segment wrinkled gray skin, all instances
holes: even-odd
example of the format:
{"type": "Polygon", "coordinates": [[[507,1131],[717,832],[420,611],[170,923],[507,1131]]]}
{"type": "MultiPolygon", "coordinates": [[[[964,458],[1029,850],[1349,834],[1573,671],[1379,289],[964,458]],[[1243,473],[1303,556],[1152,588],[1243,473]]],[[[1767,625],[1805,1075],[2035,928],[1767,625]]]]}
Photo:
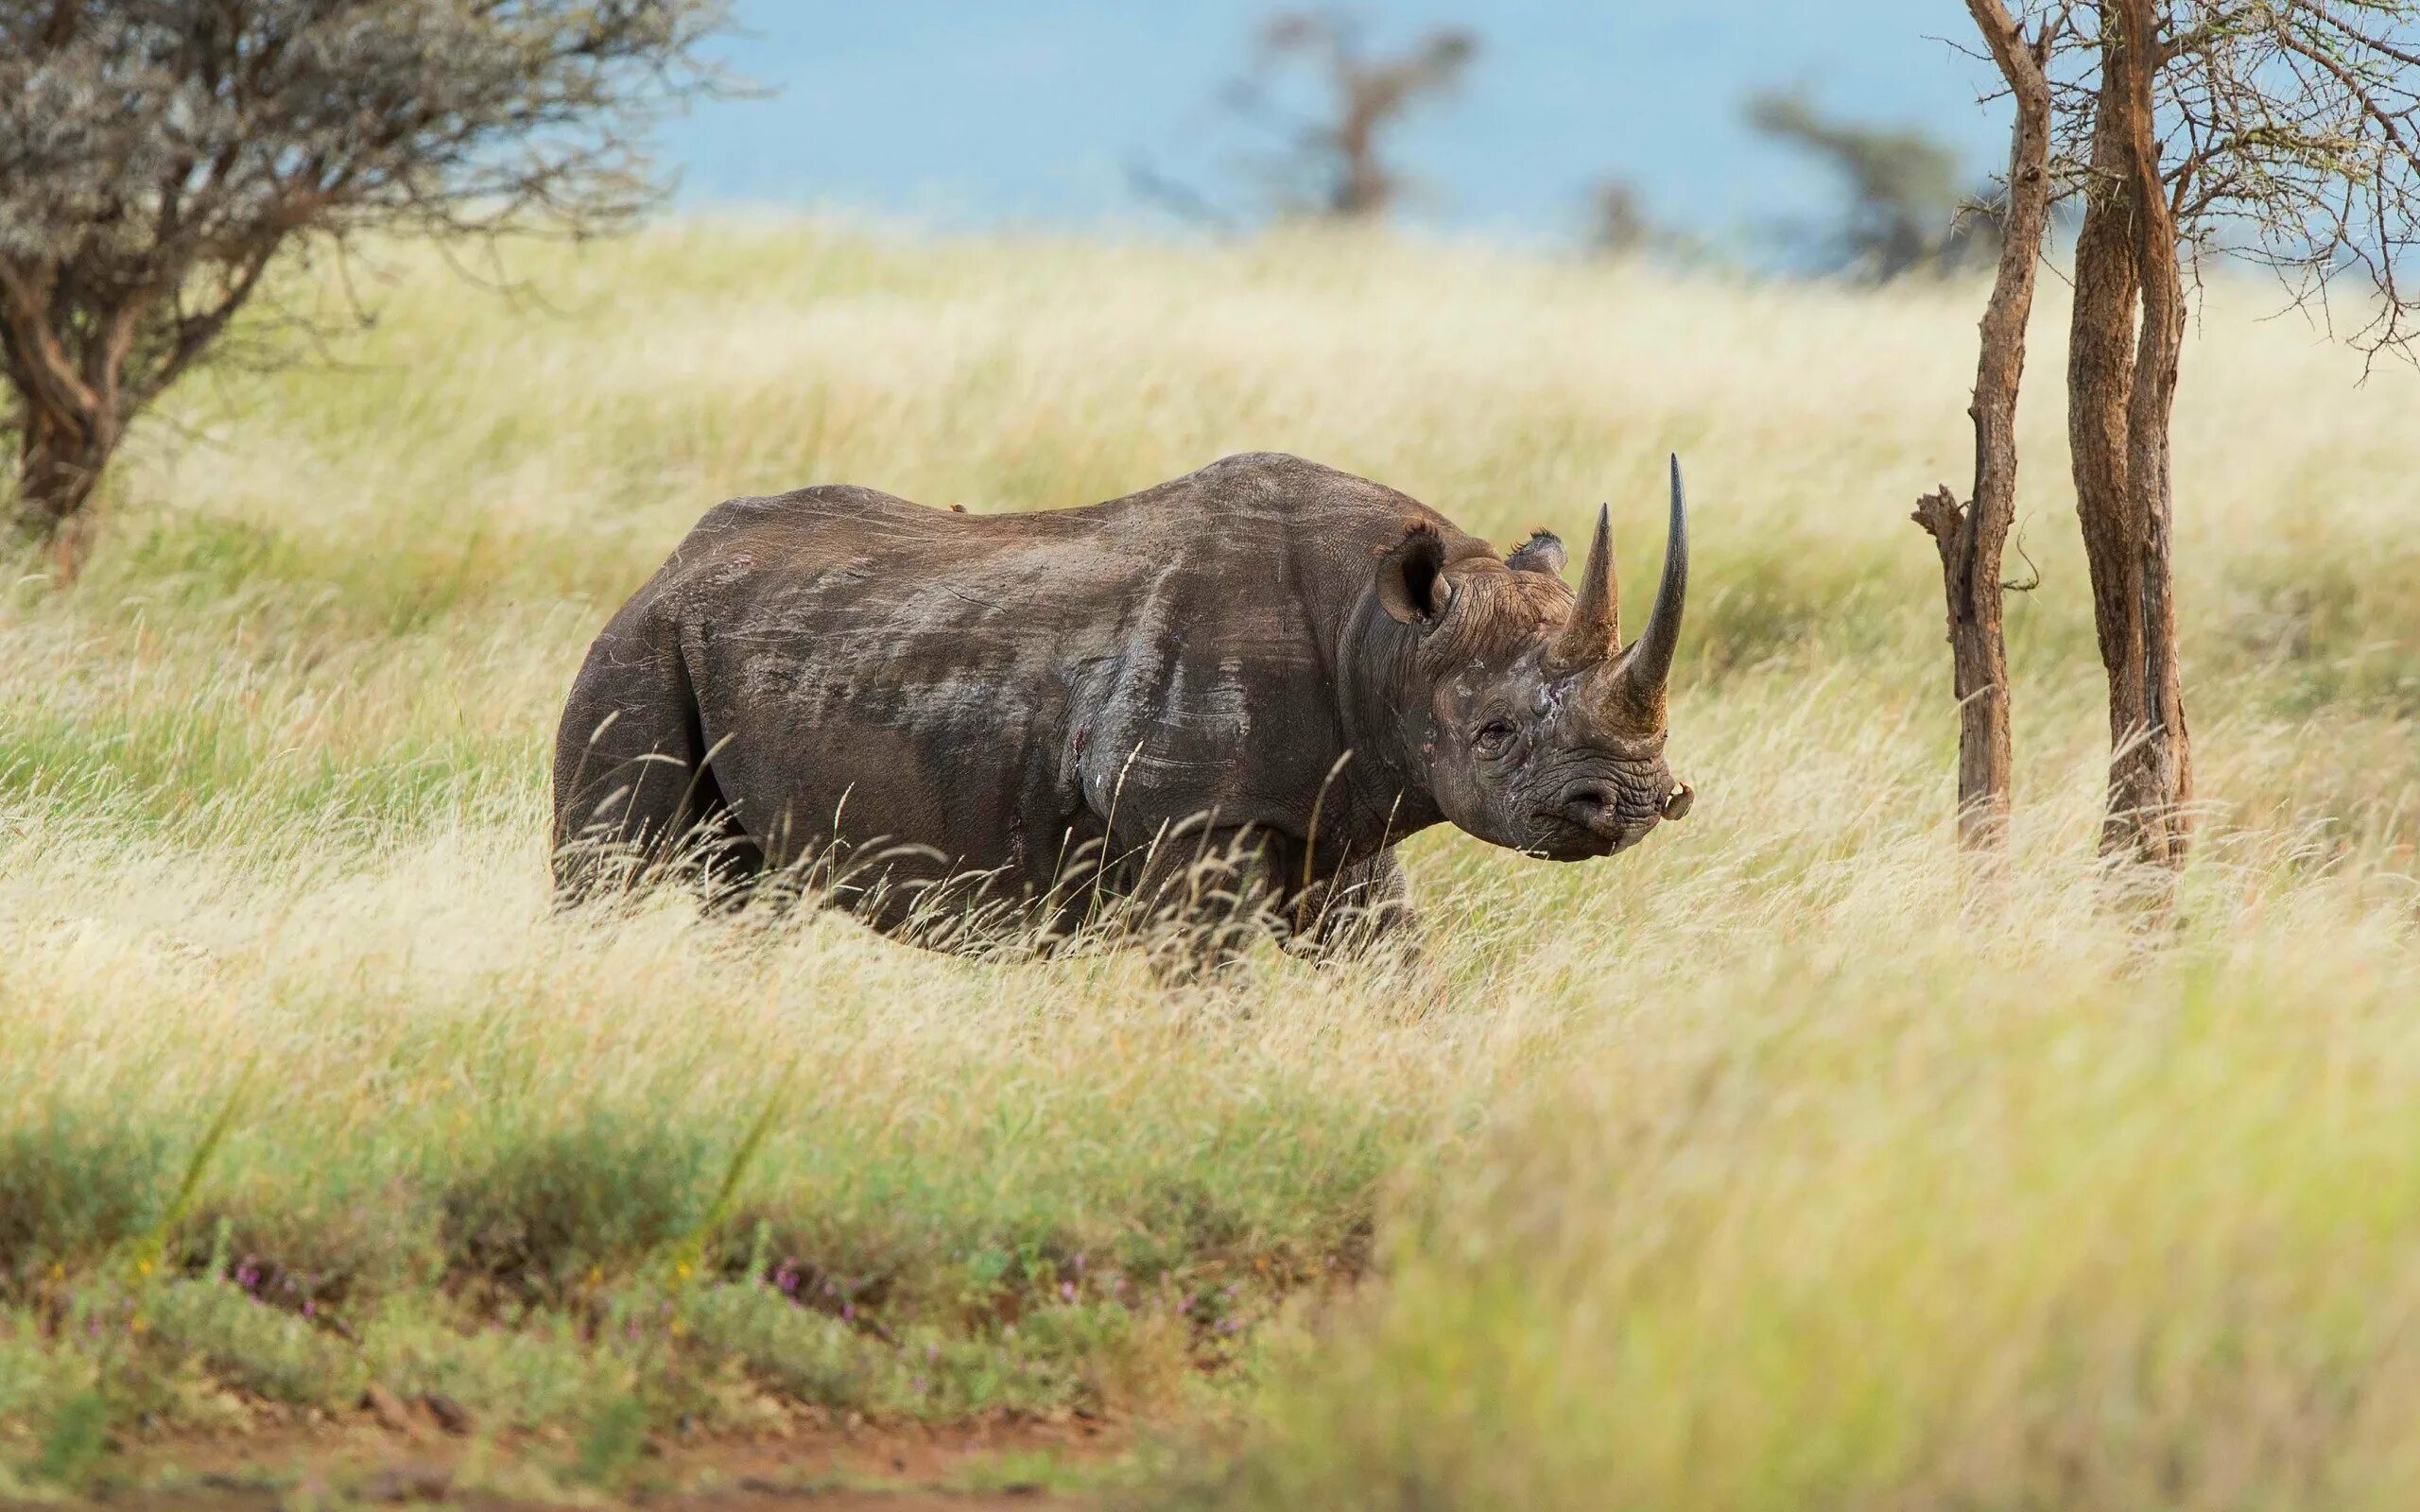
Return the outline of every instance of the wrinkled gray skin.
{"type": "Polygon", "coordinates": [[[555,764],[556,878],[565,901],[686,864],[740,891],[769,872],[815,863],[830,898],[887,930],[959,945],[977,936],[929,930],[938,901],[986,900],[999,924],[1047,939],[1120,897],[1165,915],[1202,902],[1177,883],[1201,855],[1237,854],[1247,894],[1280,920],[1315,936],[1355,917],[1364,937],[1406,917],[1396,843],[1443,820],[1495,844],[1567,862],[1626,850],[1691,799],[1664,765],[1664,690],[1685,588],[1685,541],[1676,463],[1667,572],[1647,633],[1623,652],[1603,515],[1579,597],[1562,581],[1563,547],[1542,533],[1506,559],[1424,505],[1377,484],[1288,455],[1247,454],[1137,494],[1081,508],[988,517],[925,507],[860,487],[820,487],[717,506],[603,630],[573,687],[560,730],[555,764]]]}

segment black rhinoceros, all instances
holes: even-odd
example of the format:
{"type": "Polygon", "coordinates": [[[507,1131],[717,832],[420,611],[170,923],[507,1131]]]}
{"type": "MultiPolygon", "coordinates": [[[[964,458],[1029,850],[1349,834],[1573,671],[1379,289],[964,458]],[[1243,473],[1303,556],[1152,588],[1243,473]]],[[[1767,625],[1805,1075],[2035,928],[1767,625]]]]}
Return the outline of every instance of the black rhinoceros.
{"type": "Polygon", "coordinates": [[[1617,853],[1688,809],[1692,794],[1665,765],[1666,687],[1681,628],[1687,571],[1685,504],[1675,458],[1664,576],[1643,634],[1621,644],[1607,515],[1601,514],[1578,593],[1563,582],[1564,547],[1543,531],[1505,557],[1404,493],[1291,455],[1234,455],[1160,487],[1087,507],[991,516],[926,507],[862,487],[818,487],[715,507],[605,628],[578,676],[560,727],[555,769],[556,875],[564,898],[698,859],[727,887],[806,865],[824,868],[819,893],[895,932],[948,899],[974,899],[1048,937],[1097,915],[1107,897],[1176,910],[1174,885],[1203,855],[1239,858],[1241,892],[1297,931],[1335,917],[1398,918],[1404,899],[1396,844],[1442,821],[1497,845],[1565,862],[1617,853]]]}

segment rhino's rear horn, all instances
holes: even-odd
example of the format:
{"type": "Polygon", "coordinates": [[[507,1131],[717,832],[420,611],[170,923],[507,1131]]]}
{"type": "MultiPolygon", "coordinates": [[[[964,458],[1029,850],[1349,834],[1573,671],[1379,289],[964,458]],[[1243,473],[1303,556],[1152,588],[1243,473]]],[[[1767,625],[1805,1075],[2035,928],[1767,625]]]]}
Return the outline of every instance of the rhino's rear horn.
{"type": "Polygon", "coordinates": [[[1610,535],[1609,508],[1602,505],[1578,594],[1564,626],[1551,648],[1551,660],[1561,667],[1577,670],[1601,663],[1618,648],[1620,636],[1618,596],[1610,535]]]}

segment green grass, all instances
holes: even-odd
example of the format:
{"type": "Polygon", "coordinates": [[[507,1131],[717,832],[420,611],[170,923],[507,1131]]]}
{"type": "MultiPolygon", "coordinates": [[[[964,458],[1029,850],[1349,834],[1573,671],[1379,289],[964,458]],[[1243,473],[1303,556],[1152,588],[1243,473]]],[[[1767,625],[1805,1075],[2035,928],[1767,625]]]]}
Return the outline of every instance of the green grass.
{"type": "Polygon", "coordinates": [[[330,366],[200,380],[130,443],[85,581],[0,592],[0,1488],[92,1486],[158,1438],[247,1435],[350,1414],[367,1383],[448,1398],[545,1486],[631,1487],[652,1435],[768,1431],[815,1413],[917,1422],[1098,1414],[1179,1446],[1142,1500],[1221,1506],[2278,1507],[2409,1504],[2414,1383],[2416,888],[2420,451],[2409,372],[2376,376],[2222,284],[2190,346],[2177,428],[2185,658],[2208,823],[2169,924],[2130,917],[2091,858],[2104,729],[2056,404],[2057,310],[2036,335],[2020,517],[2042,587],[2012,601],[2020,802],[2010,874],[1977,886],[1950,846],[1951,717],[1932,548],[1905,517],[1919,490],[1964,473],[1975,287],[1878,293],[1714,282],[1413,243],[1283,235],[1223,249],[890,237],[815,224],[695,221],[603,247],[517,250],[530,300],[468,289],[424,250],[381,253],[380,320],[330,366]],[[984,510],[1084,503],[1255,448],[1291,449],[1398,485],[1505,543],[1543,523],[1570,536],[1609,498],[1631,582],[1652,570],[1664,450],[1690,466],[1698,565],[1671,745],[1698,812],[1616,863],[1552,868],[1438,833],[1409,848],[1429,948],[1419,971],[1322,970],[1264,951],[1221,978],[1170,986],[1132,954],[983,963],[910,952],[832,918],[704,914],[676,896],[584,918],[549,912],[544,847],[551,725],[588,637],[702,509],[724,495],[844,479],[984,510]]]}
{"type": "Polygon", "coordinates": [[[1882,971],[1849,967],[1807,991],[1769,998],[1754,1033],[1691,1009],[1646,1065],[1576,1078],[1508,1128],[1485,1169],[1408,1226],[1392,1283],[1351,1340],[1282,1389],[1257,1450],[1205,1500],[1236,1506],[2268,1506],[2386,1507],[2409,1503],[2419,1280],[2411,1106],[2420,1069],[2410,970],[2310,990],[2313,963],[2276,943],[2193,939],[2173,970],[2110,993],[2101,964],[2032,963],[2028,981],[1980,981],[1946,949],[1882,971]]]}

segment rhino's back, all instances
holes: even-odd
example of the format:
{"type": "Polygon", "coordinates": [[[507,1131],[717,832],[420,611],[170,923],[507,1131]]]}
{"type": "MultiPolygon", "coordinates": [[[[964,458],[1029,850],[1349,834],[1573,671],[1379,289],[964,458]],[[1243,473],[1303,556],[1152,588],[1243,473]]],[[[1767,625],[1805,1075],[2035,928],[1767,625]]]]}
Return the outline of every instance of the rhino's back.
{"type": "Polygon", "coordinates": [[[1458,538],[1460,531],[1418,501],[1363,478],[1284,454],[1244,454],[1137,493],[1082,507],[1001,514],[974,514],[925,507],[879,490],[856,486],[818,486],[782,494],[734,498],[708,511],[667,564],[667,588],[727,581],[738,565],[801,578],[835,570],[861,582],[877,575],[945,580],[1024,568],[1025,576],[995,578],[995,593],[1022,606],[1064,591],[1093,592],[1114,578],[1135,583],[1169,566],[1206,568],[1228,562],[1254,562],[1268,569],[1328,557],[1347,564],[1400,538],[1406,521],[1419,517],[1458,538]]]}

